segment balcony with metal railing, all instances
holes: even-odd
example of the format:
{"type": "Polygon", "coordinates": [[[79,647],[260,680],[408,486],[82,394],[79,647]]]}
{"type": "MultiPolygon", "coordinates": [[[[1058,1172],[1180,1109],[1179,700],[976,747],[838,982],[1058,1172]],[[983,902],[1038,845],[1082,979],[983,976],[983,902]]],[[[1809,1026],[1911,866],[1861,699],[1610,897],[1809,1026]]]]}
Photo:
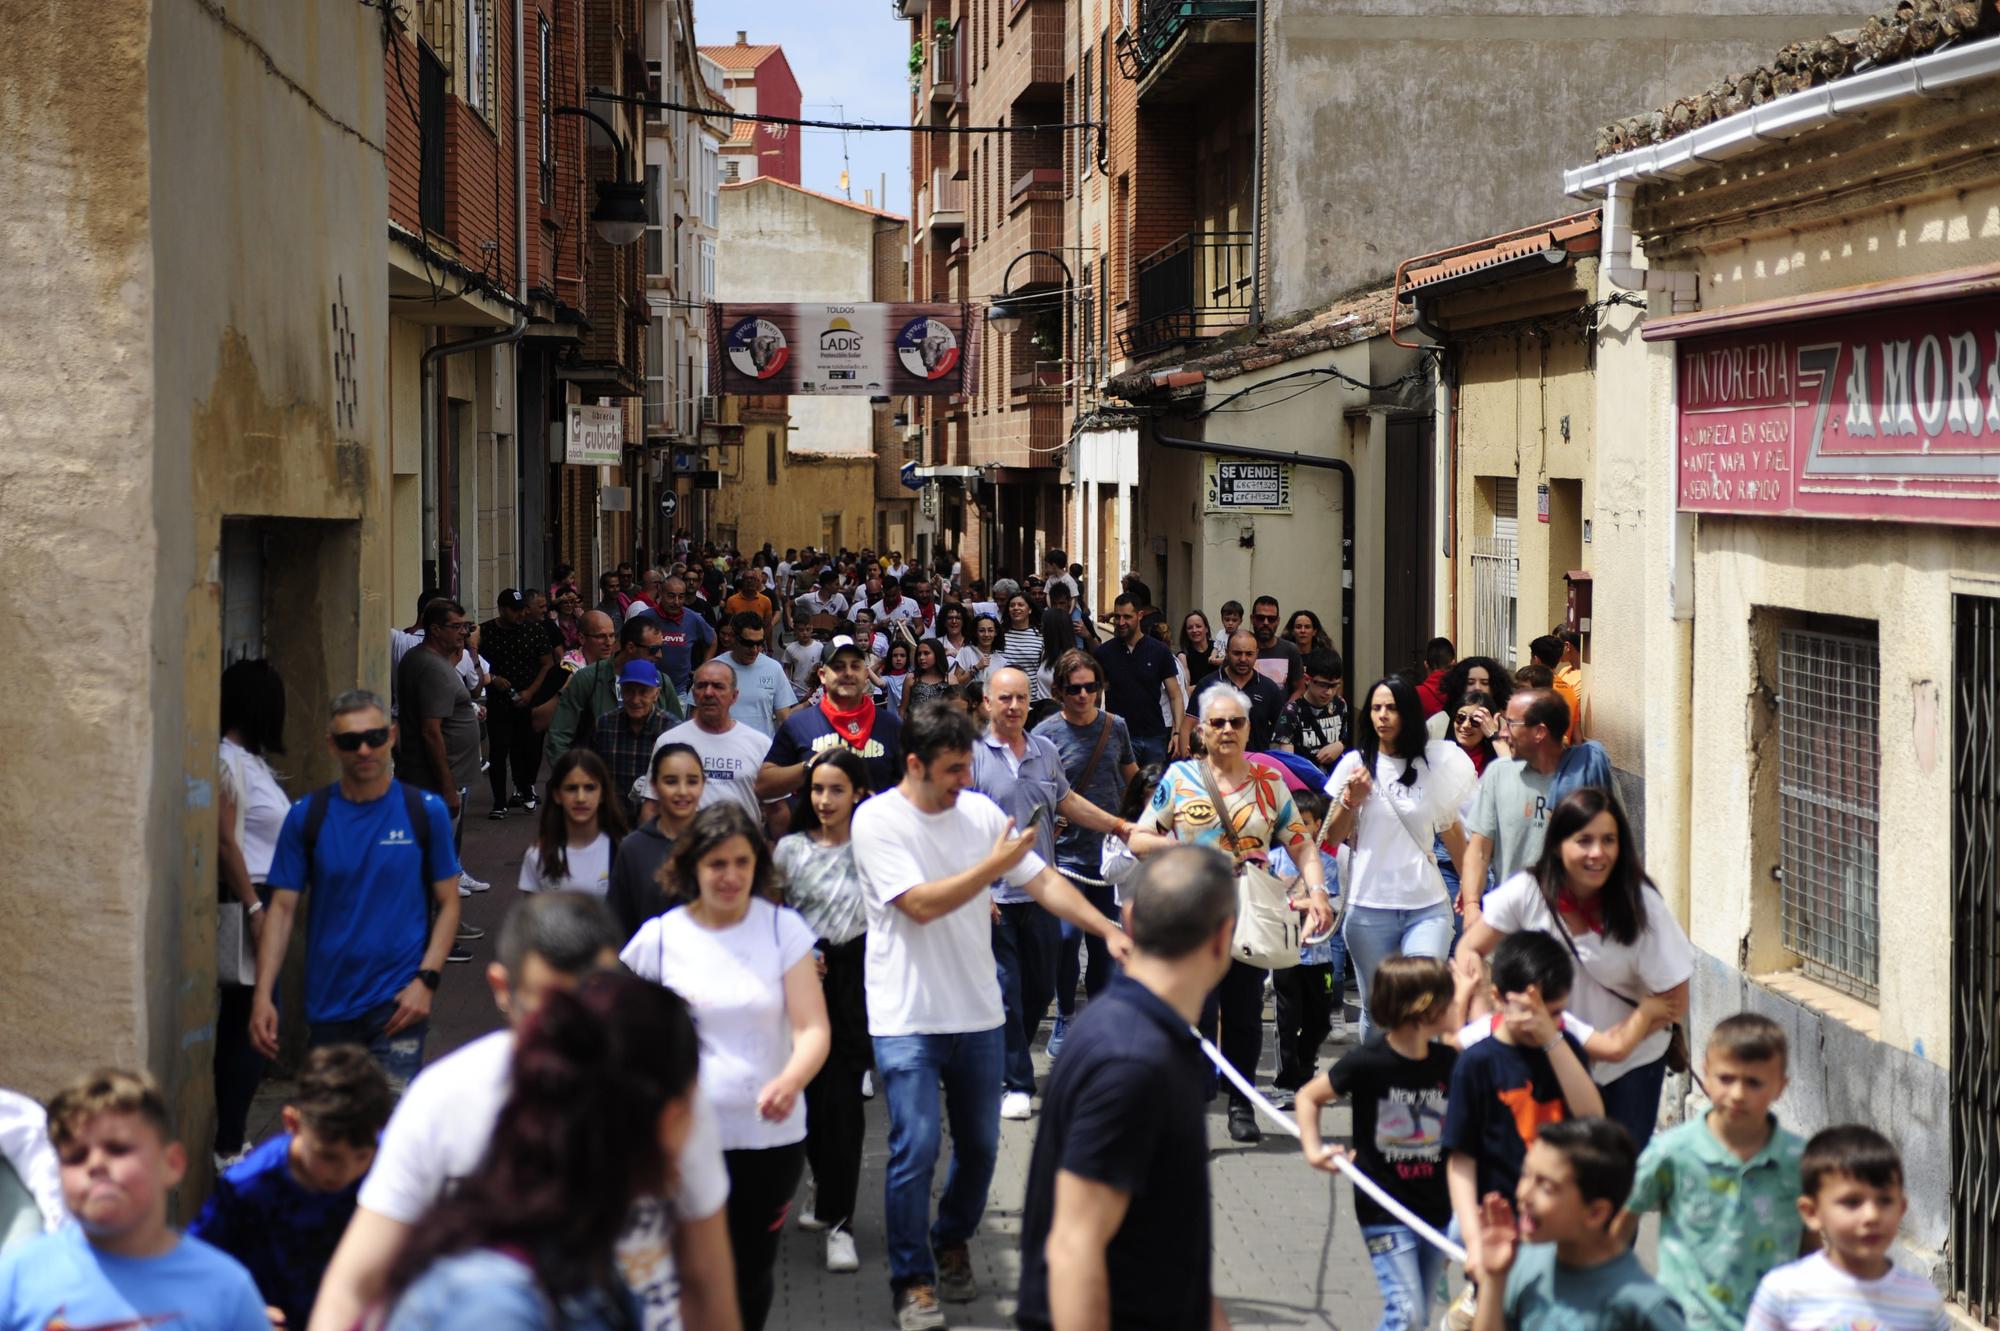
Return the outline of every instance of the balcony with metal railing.
{"type": "Polygon", "coordinates": [[[960,25],[954,23],[948,31],[934,35],[930,43],[930,85],[927,97],[933,105],[947,105],[958,102],[961,98],[960,82],[961,62],[960,25]]]}
{"type": "Polygon", "coordinates": [[[927,194],[925,220],[929,228],[963,228],[965,224],[965,205],[967,182],[962,179],[954,179],[948,168],[939,167],[933,170],[927,194]]]}
{"type": "Polygon", "coordinates": [[[1140,101],[1168,104],[1195,100],[1250,72],[1254,56],[1256,0],[1139,0],[1133,23],[1118,39],[1117,54],[1122,74],[1139,82],[1140,101]]]}
{"type": "Polygon", "coordinates": [[[1127,356],[1139,357],[1171,345],[1215,337],[1248,323],[1253,285],[1251,232],[1189,232],[1139,260],[1135,268],[1138,315],[1119,335],[1127,356]]]}

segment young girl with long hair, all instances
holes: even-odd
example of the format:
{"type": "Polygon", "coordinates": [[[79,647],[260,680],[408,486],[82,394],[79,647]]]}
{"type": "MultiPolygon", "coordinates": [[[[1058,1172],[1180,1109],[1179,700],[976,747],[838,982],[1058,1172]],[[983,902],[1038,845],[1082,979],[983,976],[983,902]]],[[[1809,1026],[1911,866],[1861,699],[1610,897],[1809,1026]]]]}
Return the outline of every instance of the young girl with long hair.
{"type": "MultiPolygon", "coordinates": [[[[1362,994],[1369,994],[1376,967],[1389,955],[1426,956],[1442,960],[1449,953],[1454,927],[1452,900],[1431,849],[1441,838],[1454,863],[1462,862],[1465,844],[1460,808],[1477,781],[1472,763],[1452,740],[1430,740],[1415,689],[1399,676],[1379,680],[1366,695],[1367,707],[1355,723],[1355,747],[1343,755],[1326,782],[1325,791],[1335,802],[1327,843],[1336,845],[1353,837],[1352,876],[1343,933],[1362,994]]],[[[1365,1040],[1373,1025],[1364,1007],[1362,1036],[1365,1040]]]]}
{"type": "Polygon", "coordinates": [[[734,801],[701,810],[680,838],[666,869],[679,906],[645,923],[620,956],[633,973],[670,986],[689,999],[701,1036],[704,1094],[716,1112],[730,1184],[727,1225],[736,1262],[736,1284],[744,1331],[761,1331],[773,1297],[772,1274],[780,1233],[805,1164],[806,1108],[801,1095],[827,1058],[830,1036],[826,1005],[812,954],[817,938],[797,912],[776,904],[777,875],[761,830],[734,801]]]}
{"type": "Polygon", "coordinates": [[[807,796],[794,816],[794,831],[780,840],[774,852],[775,864],[786,882],[786,899],[818,937],[831,1042],[828,1059],[807,1087],[807,1156],[814,1182],[800,1227],[826,1230],[826,1264],[828,1271],[845,1272],[859,1269],[851,1228],[859,1179],[864,1127],[861,1079],[871,1064],[871,1050],[863,981],[866,938],[865,902],[850,838],[853,810],[872,793],[866,762],[851,750],[836,746],[808,764],[807,796]]]}
{"type": "Polygon", "coordinates": [[[589,749],[571,749],[557,758],[548,780],[536,838],[524,854],[518,885],[520,891],[576,890],[600,897],[608,896],[614,854],[627,831],[621,799],[610,790],[610,773],[599,756],[589,749]]]}
{"type": "Polygon", "coordinates": [[[619,973],[587,976],[574,992],[553,990],[517,1037],[508,1101],[499,1114],[483,1163],[415,1225],[388,1278],[385,1331],[490,1331],[495,1325],[544,1331],[631,1331],[644,1323],[615,1260],[615,1248],[639,1198],[667,1192],[692,1127],[699,1046],[687,1004],[671,990],[619,973]]]}
{"type": "Polygon", "coordinates": [[[950,676],[949,654],[943,644],[936,637],[919,641],[914,650],[914,662],[903,689],[906,711],[934,698],[949,697],[953,692],[950,676]]]}
{"type": "Polygon", "coordinates": [[[1178,653],[1185,676],[1199,681],[1223,665],[1226,658],[1221,644],[1216,640],[1206,614],[1198,609],[1188,612],[1183,621],[1178,653]]]}
{"type": "Polygon", "coordinates": [[[651,793],[642,806],[653,814],[620,843],[614,858],[608,902],[627,940],[647,921],[665,911],[670,903],[661,875],[675,842],[697,813],[705,786],[705,774],[698,752],[687,743],[661,743],[652,754],[648,779],[651,793]]]}

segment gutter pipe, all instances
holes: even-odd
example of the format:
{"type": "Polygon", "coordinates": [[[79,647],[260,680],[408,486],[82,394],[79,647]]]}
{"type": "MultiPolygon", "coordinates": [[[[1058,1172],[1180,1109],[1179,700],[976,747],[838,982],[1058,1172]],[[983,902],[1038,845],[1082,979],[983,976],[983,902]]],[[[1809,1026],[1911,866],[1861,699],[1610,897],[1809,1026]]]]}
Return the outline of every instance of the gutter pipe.
{"type": "Polygon", "coordinates": [[[1155,442],[1170,449],[1210,455],[1241,457],[1335,470],[1343,479],[1341,572],[1342,622],[1341,628],[1342,648],[1348,670],[1352,672],[1355,647],[1353,561],[1356,537],[1356,483],[1352,465],[1338,458],[1177,436],[1164,432],[1155,421],[1152,434],[1155,442]]]}
{"type": "Polygon", "coordinates": [[[1625,290],[1668,293],[1676,313],[1690,312],[1698,306],[1698,274],[1636,268],[1632,261],[1631,207],[1639,182],[1677,179],[1761,147],[1783,142],[1837,121],[2000,76],[2000,37],[1960,45],[1779,97],[1662,143],[1642,146],[1563,172],[1564,192],[1574,198],[1602,198],[1605,204],[1601,264],[1611,283],[1625,290]]]}

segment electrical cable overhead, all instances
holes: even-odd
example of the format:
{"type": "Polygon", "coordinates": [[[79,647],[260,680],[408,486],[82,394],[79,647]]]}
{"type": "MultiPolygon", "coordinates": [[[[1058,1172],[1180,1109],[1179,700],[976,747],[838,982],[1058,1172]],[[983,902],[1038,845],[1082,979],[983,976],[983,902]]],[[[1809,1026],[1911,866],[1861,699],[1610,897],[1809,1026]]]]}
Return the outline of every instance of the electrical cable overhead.
{"type": "Polygon", "coordinates": [[[1054,132],[1101,129],[1095,121],[991,125],[957,125],[903,124],[860,121],[831,121],[737,111],[733,109],[706,107],[592,88],[586,95],[589,100],[610,102],[660,111],[673,111],[705,117],[837,131],[964,134],[1002,134],[1054,132]]]}

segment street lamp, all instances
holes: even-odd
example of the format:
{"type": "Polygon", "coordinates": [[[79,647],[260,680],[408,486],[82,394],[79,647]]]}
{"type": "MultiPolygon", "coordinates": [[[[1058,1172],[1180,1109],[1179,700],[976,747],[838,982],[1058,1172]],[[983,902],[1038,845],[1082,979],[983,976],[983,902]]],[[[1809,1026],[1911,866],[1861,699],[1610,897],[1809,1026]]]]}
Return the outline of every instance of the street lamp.
{"type": "Polygon", "coordinates": [[[584,107],[560,106],[551,109],[551,115],[574,115],[587,118],[605,131],[614,147],[615,180],[596,182],[597,201],[591,213],[591,222],[598,237],[609,245],[622,248],[642,239],[649,222],[643,182],[630,180],[626,171],[625,148],[615,128],[601,115],[584,107]]]}
{"type": "Polygon", "coordinates": [[[1073,274],[1059,251],[1045,248],[1025,250],[1011,261],[1003,273],[1001,292],[989,301],[986,319],[990,327],[1001,336],[1011,335],[1020,329],[1027,315],[1040,298],[1034,293],[1014,293],[1009,285],[1013,271],[1020,262],[1033,256],[1045,256],[1055,261],[1062,270],[1066,288],[1075,286],[1073,274]]]}

